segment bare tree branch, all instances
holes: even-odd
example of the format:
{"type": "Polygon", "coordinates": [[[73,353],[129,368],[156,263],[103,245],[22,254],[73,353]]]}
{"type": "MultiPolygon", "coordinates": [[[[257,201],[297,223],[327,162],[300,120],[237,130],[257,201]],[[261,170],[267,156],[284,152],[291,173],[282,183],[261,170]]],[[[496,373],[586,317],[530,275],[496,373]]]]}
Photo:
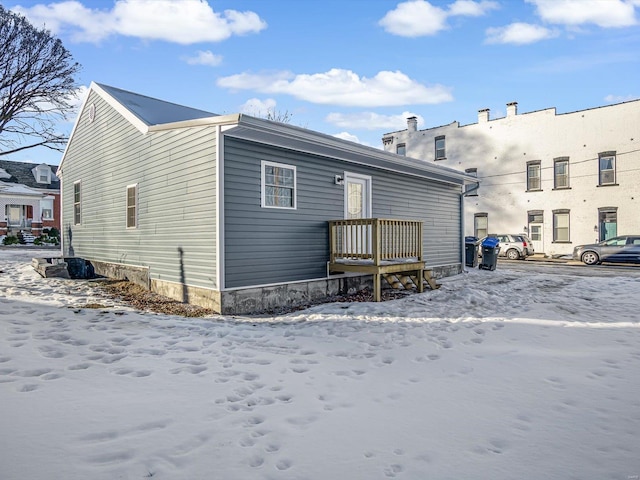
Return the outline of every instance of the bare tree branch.
{"type": "Polygon", "coordinates": [[[57,122],[67,119],[67,114],[71,109],[77,86],[74,78],[80,68],[60,40],[52,36],[49,31],[34,27],[22,16],[7,10],[0,4],[0,87],[0,146],[7,148],[1,154],[8,154],[39,146],[50,148],[60,151],[64,149],[65,137],[55,132],[57,122]]]}

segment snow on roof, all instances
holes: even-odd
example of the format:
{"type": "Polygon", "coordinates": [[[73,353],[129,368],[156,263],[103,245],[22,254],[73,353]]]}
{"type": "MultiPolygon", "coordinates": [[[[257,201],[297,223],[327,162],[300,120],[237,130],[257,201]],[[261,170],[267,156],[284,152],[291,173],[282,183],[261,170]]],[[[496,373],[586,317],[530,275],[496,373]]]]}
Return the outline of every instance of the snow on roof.
{"type": "Polygon", "coordinates": [[[218,116],[217,114],[164,101],[102,84],[96,84],[136,116],[148,125],[154,125],[218,116]]]}

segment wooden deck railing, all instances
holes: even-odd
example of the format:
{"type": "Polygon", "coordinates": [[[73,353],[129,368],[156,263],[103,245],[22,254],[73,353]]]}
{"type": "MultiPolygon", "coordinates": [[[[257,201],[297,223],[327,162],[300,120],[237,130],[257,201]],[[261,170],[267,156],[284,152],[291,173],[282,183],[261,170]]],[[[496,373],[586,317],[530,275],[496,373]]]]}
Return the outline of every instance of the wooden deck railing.
{"type": "Polygon", "coordinates": [[[330,248],[330,262],[370,260],[376,265],[380,265],[386,261],[406,261],[410,259],[421,262],[423,258],[423,223],[419,221],[371,218],[365,219],[336,220],[329,222],[330,248]]]}

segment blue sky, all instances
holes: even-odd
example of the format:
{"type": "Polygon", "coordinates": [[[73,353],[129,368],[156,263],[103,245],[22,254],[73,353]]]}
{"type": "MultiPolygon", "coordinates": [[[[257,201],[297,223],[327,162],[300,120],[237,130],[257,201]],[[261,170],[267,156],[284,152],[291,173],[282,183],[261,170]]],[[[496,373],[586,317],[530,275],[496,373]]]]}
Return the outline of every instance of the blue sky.
{"type": "MultiPolygon", "coordinates": [[[[220,114],[241,112],[264,117],[269,110],[279,113],[289,112],[291,124],[381,148],[381,137],[385,133],[406,128],[406,117],[416,115],[420,129],[452,123],[476,123],[478,109],[491,108],[491,118],[504,117],[507,103],[517,100],[519,114],[555,106],[560,114],[640,98],[640,0],[417,0],[404,2],[376,0],[209,0],[82,0],[38,2],[39,1],[2,1],[3,5],[26,16],[35,26],[45,26],[60,38],[82,68],[78,82],[86,88],[93,81],[220,114]]],[[[9,157],[13,160],[58,163],[62,155],[33,149],[9,157]]],[[[71,130],[72,122],[60,128],[71,130]]]]}

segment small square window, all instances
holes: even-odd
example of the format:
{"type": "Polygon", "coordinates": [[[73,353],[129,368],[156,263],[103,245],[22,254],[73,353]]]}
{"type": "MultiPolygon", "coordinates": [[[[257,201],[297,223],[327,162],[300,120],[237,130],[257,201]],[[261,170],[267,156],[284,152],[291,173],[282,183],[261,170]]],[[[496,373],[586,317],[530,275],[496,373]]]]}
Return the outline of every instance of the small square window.
{"type": "Polygon", "coordinates": [[[262,161],[262,186],[261,190],[262,204],[262,208],[271,208],[296,209],[296,167],[288,165],[262,161]]]}
{"type": "Polygon", "coordinates": [[[398,144],[396,148],[396,153],[399,155],[406,155],[406,144],[402,143],[404,144],[398,144]]]}

